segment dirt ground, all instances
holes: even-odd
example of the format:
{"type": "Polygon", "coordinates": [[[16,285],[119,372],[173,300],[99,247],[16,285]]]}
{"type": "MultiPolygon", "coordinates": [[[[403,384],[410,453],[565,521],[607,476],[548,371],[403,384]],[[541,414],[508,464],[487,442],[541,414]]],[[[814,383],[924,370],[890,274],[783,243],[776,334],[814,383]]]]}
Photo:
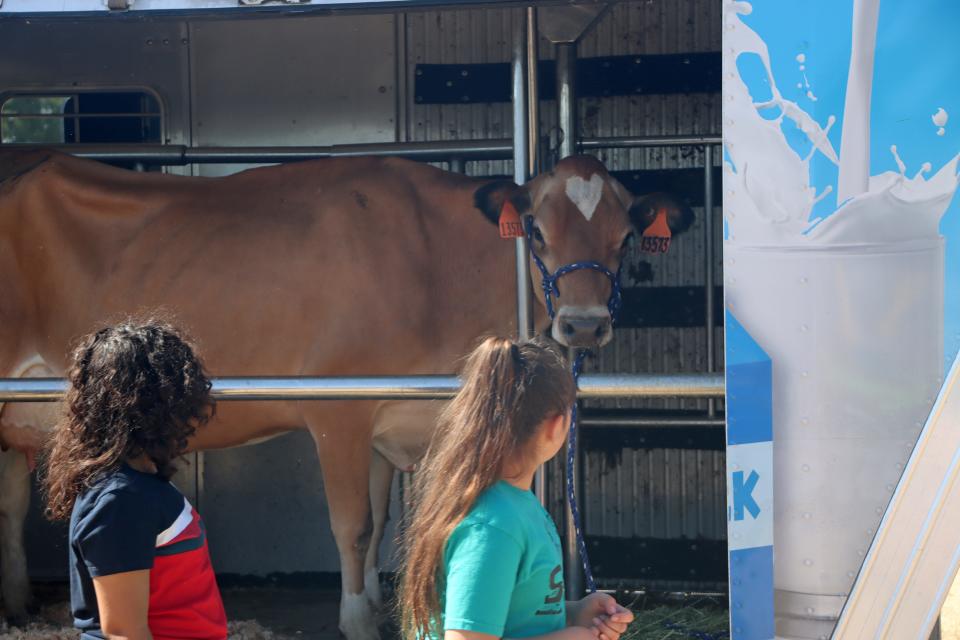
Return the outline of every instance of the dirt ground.
{"type": "MultiPolygon", "coordinates": [[[[222,593],[230,625],[230,640],[340,640],[337,625],[339,596],[336,591],[316,588],[244,587],[223,588],[222,593]]],[[[39,584],[34,586],[36,599],[40,606],[25,628],[13,628],[0,621],[0,640],[75,640],[77,633],[73,629],[68,610],[69,589],[65,584],[39,584]]]]}

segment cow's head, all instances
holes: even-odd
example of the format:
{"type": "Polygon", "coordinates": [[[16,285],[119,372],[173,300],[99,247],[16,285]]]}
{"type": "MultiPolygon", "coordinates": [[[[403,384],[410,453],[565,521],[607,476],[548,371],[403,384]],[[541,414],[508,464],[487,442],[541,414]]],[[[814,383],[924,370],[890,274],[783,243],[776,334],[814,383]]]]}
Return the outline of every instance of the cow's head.
{"type": "MultiPolygon", "coordinates": [[[[475,205],[495,224],[506,205],[512,206],[520,216],[525,228],[530,223],[533,249],[551,273],[563,266],[578,262],[596,261],[616,273],[623,257],[633,241],[640,238],[661,214],[672,234],[682,233],[694,220],[691,210],[666,194],[653,194],[635,197],[610,175],[602,163],[592,156],[571,156],[559,162],[551,172],[538,176],[521,187],[508,180],[488,183],[475,192],[475,205]]],[[[552,327],[553,338],[565,346],[586,347],[602,346],[612,338],[612,321],[607,306],[612,286],[609,278],[599,271],[584,269],[565,274],[559,281],[560,297],[554,300],[556,312],[552,327]]],[[[538,269],[532,267],[531,271],[536,290],[540,291],[542,277],[538,269]]]]}

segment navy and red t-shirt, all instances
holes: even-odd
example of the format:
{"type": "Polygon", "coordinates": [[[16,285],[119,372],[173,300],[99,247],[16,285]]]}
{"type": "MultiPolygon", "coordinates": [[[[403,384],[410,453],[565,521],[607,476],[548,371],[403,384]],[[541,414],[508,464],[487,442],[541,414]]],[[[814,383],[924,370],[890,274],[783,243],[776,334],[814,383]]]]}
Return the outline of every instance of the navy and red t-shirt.
{"type": "Polygon", "coordinates": [[[188,501],[172,484],[156,475],[137,471],[124,464],[120,469],[106,475],[78,497],[73,509],[69,531],[71,605],[75,627],[81,630],[81,640],[103,639],[93,581],[94,577],[139,570],[150,570],[150,586],[148,624],[155,640],[179,639],[222,640],[227,636],[226,616],[210,560],[203,523],[188,501]]]}

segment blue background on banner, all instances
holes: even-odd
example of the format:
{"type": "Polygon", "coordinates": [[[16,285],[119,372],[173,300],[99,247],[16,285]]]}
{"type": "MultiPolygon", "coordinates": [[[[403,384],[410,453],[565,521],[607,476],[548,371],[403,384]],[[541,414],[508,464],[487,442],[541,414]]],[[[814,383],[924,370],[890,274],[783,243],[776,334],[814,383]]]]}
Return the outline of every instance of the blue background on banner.
{"type": "Polygon", "coordinates": [[[732,605],[730,614],[732,635],[736,640],[771,640],[774,636],[774,623],[773,546],[766,546],[730,551],[732,605]]]}
{"type": "Polygon", "coordinates": [[[773,522],[772,364],[768,355],[730,311],[725,313],[727,421],[727,497],[731,622],[732,639],[737,640],[769,640],[774,637],[773,522]]]}
{"type": "Polygon", "coordinates": [[[725,316],[726,330],[725,334],[727,359],[726,366],[727,429],[727,445],[734,445],[768,441],[772,441],[772,365],[769,357],[728,310],[725,316]]]}
{"type": "MultiPolygon", "coordinates": [[[[909,176],[913,176],[925,161],[931,163],[935,172],[960,151],[960,54],[958,50],[960,0],[881,0],[873,83],[871,126],[871,175],[898,170],[889,146],[896,144],[909,176]],[[939,137],[931,116],[942,106],[949,114],[945,135],[939,137]]],[[[832,114],[837,120],[828,137],[839,154],[845,93],[851,46],[852,0],[807,0],[787,3],[782,0],[752,0],[753,12],[741,18],[767,43],[775,80],[782,96],[798,103],[824,127],[832,114]],[[817,101],[807,98],[804,74],[817,101]],[[801,72],[797,54],[805,55],[805,70],[801,72]]],[[[947,239],[946,291],[960,293],[960,197],[955,197],[941,224],[941,231],[947,239]]],[[[945,367],[950,365],[960,346],[960,295],[945,295],[945,367]]],[[[836,188],[838,168],[818,152],[811,165],[811,182],[819,194],[829,184],[836,188]]],[[[740,62],[741,72],[756,100],[770,95],[758,61],[743,57],[740,62]]],[[[837,207],[835,191],[814,209],[813,217],[829,216],[837,207]]],[[[810,144],[798,134],[787,139],[804,155],[810,144]]]]}

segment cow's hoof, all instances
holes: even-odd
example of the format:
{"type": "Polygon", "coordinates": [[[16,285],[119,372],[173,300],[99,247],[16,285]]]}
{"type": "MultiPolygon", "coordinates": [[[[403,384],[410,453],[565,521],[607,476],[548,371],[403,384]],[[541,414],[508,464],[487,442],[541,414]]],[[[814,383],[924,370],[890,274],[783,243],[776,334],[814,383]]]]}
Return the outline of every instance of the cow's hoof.
{"type": "Polygon", "coordinates": [[[377,626],[376,616],[370,601],[365,593],[352,594],[344,593],[341,600],[339,629],[348,640],[380,640],[380,635],[377,626]]]}

